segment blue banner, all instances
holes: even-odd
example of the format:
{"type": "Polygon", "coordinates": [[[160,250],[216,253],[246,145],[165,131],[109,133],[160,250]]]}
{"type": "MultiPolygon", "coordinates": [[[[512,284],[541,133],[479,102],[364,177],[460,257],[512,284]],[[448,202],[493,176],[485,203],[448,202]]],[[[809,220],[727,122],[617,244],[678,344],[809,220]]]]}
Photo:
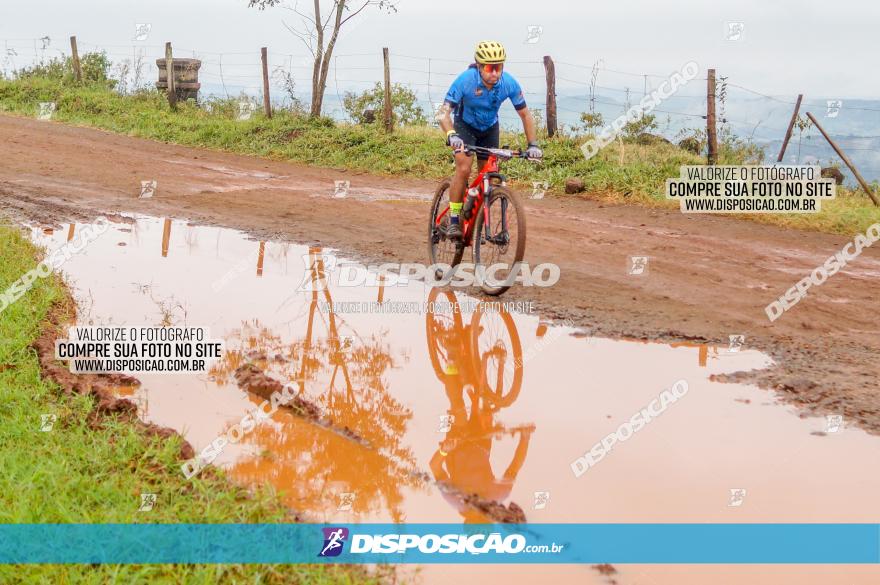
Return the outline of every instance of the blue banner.
{"type": "Polygon", "coordinates": [[[4,524],[0,526],[0,563],[385,563],[533,563],[594,564],[598,563],[695,564],[880,564],[880,524],[408,524],[4,524]]]}

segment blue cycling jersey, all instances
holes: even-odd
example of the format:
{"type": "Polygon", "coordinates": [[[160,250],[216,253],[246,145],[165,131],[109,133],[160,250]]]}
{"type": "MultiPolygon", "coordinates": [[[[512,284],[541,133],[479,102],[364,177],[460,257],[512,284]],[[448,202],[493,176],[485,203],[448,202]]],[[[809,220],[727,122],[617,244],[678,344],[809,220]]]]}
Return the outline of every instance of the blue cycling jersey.
{"type": "Polygon", "coordinates": [[[446,95],[445,100],[453,109],[456,119],[460,118],[467,124],[480,131],[484,131],[492,127],[498,120],[498,112],[502,103],[509,98],[517,111],[526,108],[526,104],[521,87],[514,77],[504,70],[495,86],[490,90],[483,82],[476,64],[472,64],[469,68],[455,79],[446,95]]]}

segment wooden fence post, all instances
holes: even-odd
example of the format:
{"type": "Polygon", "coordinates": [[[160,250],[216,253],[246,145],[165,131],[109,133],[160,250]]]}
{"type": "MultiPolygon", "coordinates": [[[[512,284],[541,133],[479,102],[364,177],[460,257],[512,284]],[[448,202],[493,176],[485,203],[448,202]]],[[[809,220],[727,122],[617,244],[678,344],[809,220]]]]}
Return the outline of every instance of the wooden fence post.
{"type": "Polygon", "coordinates": [[[393,132],[392,104],[390,76],[389,51],[387,47],[383,48],[384,72],[384,120],[386,132],[393,132]]]}
{"type": "Polygon", "coordinates": [[[173,56],[171,42],[166,42],[165,49],[165,59],[168,99],[169,105],[172,109],[176,109],[177,101],[176,89],[174,83],[173,56]]]}
{"type": "Polygon", "coordinates": [[[172,224],[172,220],[169,218],[165,218],[163,226],[163,234],[161,248],[161,253],[162,257],[167,257],[170,246],[170,239],[172,224]]]}
{"type": "Polygon", "coordinates": [[[714,166],[717,162],[717,151],[716,114],[715,110],[716,102],[716,88],[715,69],[708,69],[707,82],[707,140],[708,144],[707,163],[714,166]]]}
{"type": "Polygon", "coordinates": [[[782,144],[781,149],[777,158],[777,162],[782,162],[788,144],[795,124],[798,116],[799,110],[802,100],[803,94],[799,94],[797,98],[794,110],[789,124],[782,144]]]}
{"type": "Polygon", "coordinates": [[[546,122],[548,137],[553,137],[557,131],[557,110],[555,84],[555,67],[551,56],[544,56],[543,60],[545,69],[546,79],[546,122]]]}
{"type": "Polygon", "coordinates": [[[813,115],[809,112],[805,113],[825,138],[840,157],[853,173],[858,182],[868,195],[876,206],[880,206],[880,203],[871,189],[854,165],[847,156],[824,130],[813,115]]]}
{"type": "Polygon", "coordinates": [[[264,267],[265,245],[265,241],[260,241],[257,261],[256,274],[258,276],[262,276],[264,267]]]}
{"type": "Polygon", "coordinates": [[[72,54],[72,63],[74,71],[75,79],[79,83],[82,79],[82,74],[81,65],[79,57],[77,45],[76,36],[71,36],[70,39],[72,54]]]}
{"type": "Polygon", "coordinates": [[[267,118],[272,118],[272,113],[270,101],[269,86],[268,64],[267,59],[267,48],[262,46],[261,51],[262,70],[263,86],[263,102],[265,114],[267,118]]]}

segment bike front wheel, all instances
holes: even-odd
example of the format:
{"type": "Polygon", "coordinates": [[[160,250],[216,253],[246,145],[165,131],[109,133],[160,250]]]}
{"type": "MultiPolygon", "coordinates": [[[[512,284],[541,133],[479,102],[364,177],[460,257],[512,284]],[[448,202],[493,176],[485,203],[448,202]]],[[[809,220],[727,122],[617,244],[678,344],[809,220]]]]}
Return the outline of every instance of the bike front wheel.
{"type": "Polygon", "coordinates": [[[486,201],[477,211],[473,245],[475,269],[481,277],[481,288],[486,294],[496,296],[504,293],[511,287],[519,269],[518,264],[524,257],[526,238],[526,220],[524,208],[518,196],[504,187],[495,187],[486,201]]]}
{"type": "Polygon", "coordinates": [[[504,308],[497,309],[480,303],[472,316],[470,331],[471,335],[471,348],[480,394],[490,402],[495,409],[506,408],[515,402],[521,390],[523,378],[523,350],[517,328],[512,315],[504,308]]]}

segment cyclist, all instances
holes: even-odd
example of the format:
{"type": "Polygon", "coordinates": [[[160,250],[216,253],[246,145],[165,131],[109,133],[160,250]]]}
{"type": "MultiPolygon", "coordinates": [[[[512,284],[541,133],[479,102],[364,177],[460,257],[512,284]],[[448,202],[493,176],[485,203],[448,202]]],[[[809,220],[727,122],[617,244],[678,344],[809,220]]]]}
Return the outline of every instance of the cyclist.
{"type": "MultiPolygon", "coordinates": [[[[506,53],[502,44],[495,41],[482,41],[477,45],[474,56],[475,62],[456,78],[446,95],[439,119],[440,128],[446,133],[446,143],[453,148],[456,168],[449,191],[450,207],[450,223],[447,229],[447,237],[459,239],[463,236],[459,222],[465,191],[474,161],[462,151],[465,144],[489,148],[499,148],[499,131],[498,112],[502,103],[509,98],[520,117],[528,143],[526,154],[529,158],[540,159],[543,154],[536,141],[535,122],[526,104],[520,85],[510,73],[503,71],[506,53]],[[454,112],[455,123],[450,119],[450,112],[454,112]]],[[[486,159],[478,158],[478,165],[483,165],[486,159]]]]}

